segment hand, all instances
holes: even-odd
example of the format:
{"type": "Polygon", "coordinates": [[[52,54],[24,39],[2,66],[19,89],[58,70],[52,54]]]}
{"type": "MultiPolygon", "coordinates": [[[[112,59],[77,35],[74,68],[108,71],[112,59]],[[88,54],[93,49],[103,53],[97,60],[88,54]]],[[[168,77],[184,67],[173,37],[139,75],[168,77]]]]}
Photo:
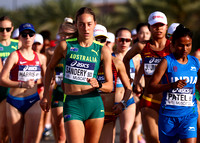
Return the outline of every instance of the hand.
{"type": "Polygon", "coordinates": [[[137,96],[139,97],[143,92],[144,89],[141,85],[137,84],[135,85],[133,85],[133,91],[136,95],[137,96]]]}
{"type": "Polygon", "coordinates": [[[91,79],[87,79],[87,82],[91,84],[91,86],[95,88],[99,88],[99,84],[96,78],[89,78],[91,79]]]}
{"type": "Polygon", "coordinates": [[[171,83],[171,87],[172,89],[176,88],[180,88],[180,89],[187,85],[186,80],[186,79],[182,80],[179,80],[173,83],[171,83]]]}
{"type": "Polygon", "coordinates": [[[43,111],[45,112],[49,112],[50,107],[50,103],[49,103],[47,98],[43,97],[41,101],[40,100],[40,105],[43,111]]]}
{"type": "Polygon", "coordinates": [[[116,115],[119,115],[121,112],[122,114],[123,108],[124,107],[122,103],[117,103],[119,104],[114,105],[112,109],[115,110],[112,112],[116,115]]]}
{"type": "Polygon", "coordinates": [[[31,79],[27,81],[22,83],[22,88],[25,88],[30,89],[34,87],[35,85],[35,83],[34,79],[31,79]]]}

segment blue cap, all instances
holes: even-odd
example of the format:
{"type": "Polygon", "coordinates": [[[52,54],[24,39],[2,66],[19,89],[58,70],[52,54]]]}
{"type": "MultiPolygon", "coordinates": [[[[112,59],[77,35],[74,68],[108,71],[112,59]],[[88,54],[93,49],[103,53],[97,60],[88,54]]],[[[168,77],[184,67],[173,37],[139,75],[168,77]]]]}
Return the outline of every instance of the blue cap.
{"type": "Polygon", "coordinates": [[[21,24],[19,28],[19,31],[20,33],[25,30],[30,30],[34,32],[36,32],[33,25],[29,23],[23,23],[25,24],[21,24]]]}

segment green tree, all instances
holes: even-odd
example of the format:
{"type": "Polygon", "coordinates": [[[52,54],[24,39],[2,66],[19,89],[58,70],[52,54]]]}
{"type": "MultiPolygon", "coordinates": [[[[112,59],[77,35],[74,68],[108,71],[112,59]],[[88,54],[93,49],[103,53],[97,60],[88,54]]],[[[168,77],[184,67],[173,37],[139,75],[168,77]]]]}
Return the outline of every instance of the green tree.
{"type": "Polygon", "coordinates": [[[80,0],[44,0],[40,5],[34,6],[26,6],[21,8],[17,10],[12,12],[13,18],[16,26],[18,26],[22,23],[30,22],[31,23],[35,26],[36,30],[38,33],[43,30],[47,30],[51,31],[53,40],[58,30],[59,25],[62,23],[65,17],[69,17],[73,18],[73,15],[74,17],[76,12],[82,5],[82,1],[80,0]],[[17,17],[14,17],[14,15],[17,15],[17,17]]]}

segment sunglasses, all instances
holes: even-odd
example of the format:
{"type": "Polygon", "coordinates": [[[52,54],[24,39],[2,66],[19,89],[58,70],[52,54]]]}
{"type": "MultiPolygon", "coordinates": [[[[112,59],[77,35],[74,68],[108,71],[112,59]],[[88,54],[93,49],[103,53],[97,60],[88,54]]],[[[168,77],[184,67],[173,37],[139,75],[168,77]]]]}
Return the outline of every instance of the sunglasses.
{"type": "Polygon", "coordinates": [[[4,32],[6,29],[6,32],[10,32],[12,28],[8,27],[9,28],[4,28],[0,27],[0,32],[4,32]]]}
{"type": "Polygon", "coordinates": [[[36,34],[32,32],[29,33],[21,33],[21,36],[24,38],[28,37],[26,36],[29,35],[29,37],[32,37],[36,34]]]}
{"type": "Polygon", "coordinates": [[[132,38],[115,38],[120,42],[126,42],[124,41],[128,42],[131,42],[132,40],[132,38]]]}
{"type": "Polygon", "coordinates": [[[100,39],[96,38],[95,40],[101,43],[105,43],[106,42],[106,38],[100,39]]]}

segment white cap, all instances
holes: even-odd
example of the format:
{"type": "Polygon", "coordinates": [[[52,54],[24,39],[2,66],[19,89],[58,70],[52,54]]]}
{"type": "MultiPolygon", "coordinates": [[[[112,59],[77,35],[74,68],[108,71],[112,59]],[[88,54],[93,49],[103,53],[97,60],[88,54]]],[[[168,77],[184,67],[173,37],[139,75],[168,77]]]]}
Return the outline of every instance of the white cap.
{"type": "Polygon", "coordinates": [[[71,23],[73,23],[73,19],[68,17],[65,17],[64,20],[64,22],[71,23]]]}
{"type": "Polygon", "coordinates": [[[103,25],[97,24],[96,25],[94,29],[93,35],[94,37],[99,36],[104,36],[108,38],[107,35],[107,30],[103,25]]]}
{"type": "Polygon", "coordinates": [[[137,33],[136,29],[134,29],[131,31],[131,35],[136,35],[137,33]]]}
{"type": "Polygon", "coordinates": [[[114,43],[115,41],[115,35],[113,33],[109,32],[107,32],[107,38],[108,36],[107,41],[114,43]]]}
{"type": "Polygon", "coordinates": [[[19,28],[18,28],[14,30],[12,36],[12,38],[18,38],[19,36],[19,28]]]}
{"type": "Polygon", "coordinates": [[[167,23],[167,18],[165,14],[159,11],[158,11],[151,13],[149,17],[148,18],[148,23],[151,25],[153,25],[157,23],[162,23],[166,25],[167,23]]]}
{"type": "Polygon", "coordinates": [[[175,30],[176,30],[177,26],[181,25],[179,24],[181,23],[172,23],[169,27],[167,33],[167,37],[171,37],[175,30]]]}
{"type": "Polygon", "coordinates": [[[35,34],[35,36],[34,43],[39,42],[37,43],[43,44],[43,38],[41,34],[35,34]]]}

